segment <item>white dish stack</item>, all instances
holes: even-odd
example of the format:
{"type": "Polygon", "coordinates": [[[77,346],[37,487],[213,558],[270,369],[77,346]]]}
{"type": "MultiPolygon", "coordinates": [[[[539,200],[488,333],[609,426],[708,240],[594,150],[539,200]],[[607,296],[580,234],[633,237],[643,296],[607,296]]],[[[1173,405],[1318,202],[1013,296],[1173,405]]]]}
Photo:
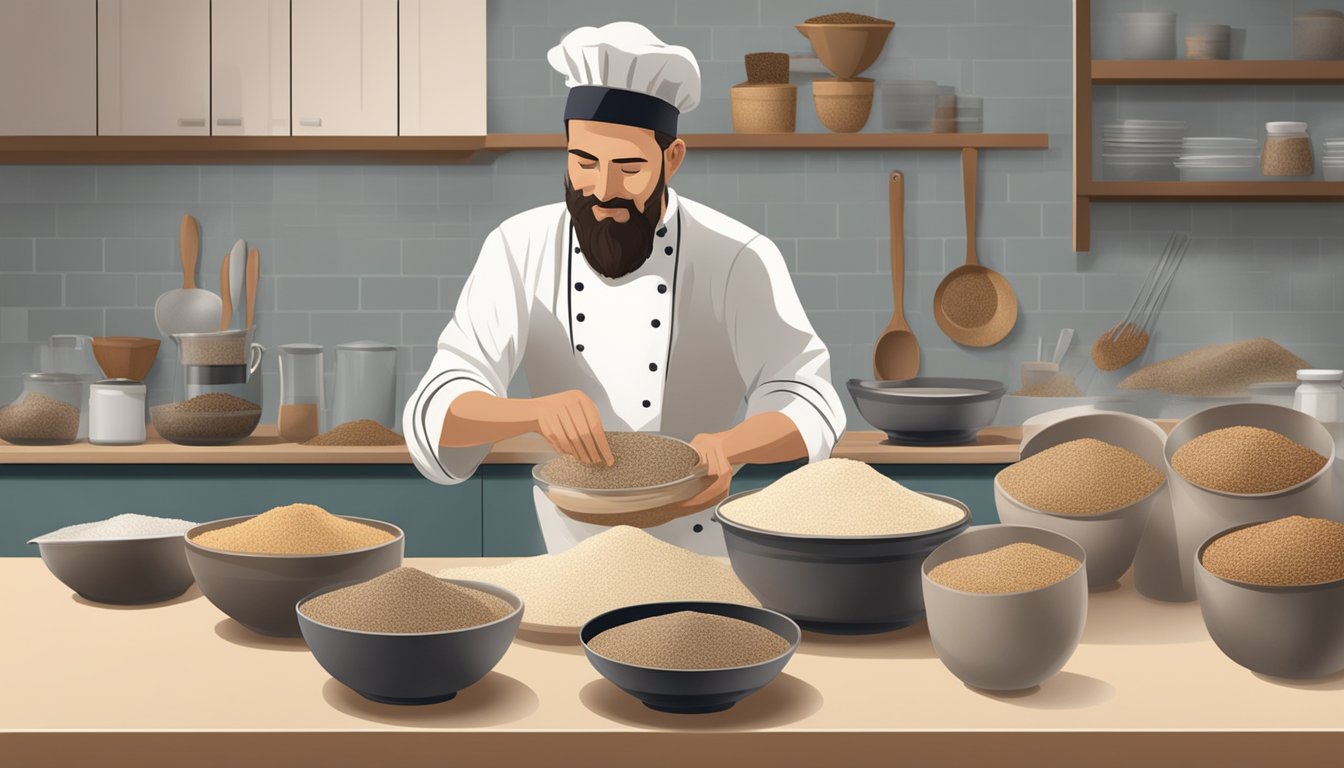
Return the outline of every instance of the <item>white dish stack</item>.
{"type": "Polygon", "coordinates": [[[1122,123],[1104,126],[1102,158],[1105,178],[1109,180],[1132,181],[1164,181],[1176,179],[1176,162],[1182,151],[1182,137],[1188,127],[1184,121],[1127,120],[1122,123]]]}
{"type": "Polygon", "coordinates": [[[1252,138],[1226,137],[1187,137],[1182,140],[1180,157],[1175,163],[1182,181],[1242,181],[1260,178],[1258,142],[1252,138]]]}
{"type": "Polygon", "coordinates": [[[1344,138],[1336,138],[1334,139],[1325,139],[1324,144],[1325,152],[1322,160],[1323,176],[1326,181],[1344,181],[1344,138]]]}

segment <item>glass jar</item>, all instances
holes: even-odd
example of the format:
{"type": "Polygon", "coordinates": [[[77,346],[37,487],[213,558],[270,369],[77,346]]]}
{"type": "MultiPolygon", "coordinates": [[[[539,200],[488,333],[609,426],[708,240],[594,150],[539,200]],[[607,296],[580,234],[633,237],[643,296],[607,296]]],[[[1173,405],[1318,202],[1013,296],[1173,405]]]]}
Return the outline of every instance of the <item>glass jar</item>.
{"type": "Polygon", "coordinates": [[[1267,177],[1308,177],[1314,174],[1314,159],[1311,141],[1307,129],[1307,124],[1302,122],[1268,122],[1266,126],[1266,135],[1261,160],[1262,174],[1267,177]]]}
{"type": "Polygon", "coordinates": [[[396,347],[371,340],[341,344],[336,347],[336,358],[334,404],[331,422],[334,426],[361,419],[371,419],[390,429],[394,428],[396,399],[396,347]]]}
{"type": "Polygon", "coordinates": [[[130,445],[143,443],[146,438],[146,385],[141,382],[124,379],[104,379],[92,385],[89,406],[89,440],[91,444],[130,445]]]}
{"type": "Polygon", "coordinates": [[[280,401],[277,422],[278,435],[283,441],[301,443],[314,437],[321,432],[321,418],[324,401],[324,360],[323,349],[320,345],[308,344],[288,344],[279,346],[280,401]]]}
{"type": "Polygon", "coordinates": [[[23,377],[23,392],[13,403],[0,409],[0,439],[19,445],[52,445],[74,443],[81,437],[81,424],[85,422],[83,394],[86,383],[81,375],[70,373],[25,373],[23,377]]]}
{"type": "Polygon", "coordinates": [[[1337,456],[1344,450],[1344,371],[1337,369],[1304,369],[1297,372],[1299,385],[1294,395],[1293,408],[1315,418],[1329,431],[1335,443],[1337,456]]]}

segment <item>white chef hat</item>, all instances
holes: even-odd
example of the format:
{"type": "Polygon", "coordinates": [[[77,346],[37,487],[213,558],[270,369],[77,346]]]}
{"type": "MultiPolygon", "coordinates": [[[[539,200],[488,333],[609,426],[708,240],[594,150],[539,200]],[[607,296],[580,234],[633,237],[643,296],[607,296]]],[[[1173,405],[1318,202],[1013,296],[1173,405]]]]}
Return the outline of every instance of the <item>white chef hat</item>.
{"type": "Polygon", "coordinates": [[[547,58],[552,67],[566,76],[566,85],[570,88],[564,120],[582,119],[636,126],[675,136],[679,114],[693,109],[699,104],[701,85],[699,67],[691,51],[684,47],[665,44],[643,25],[632,22],[614,22],[601,27],[583,27],[573,30],[548,52],[547,58]]]}

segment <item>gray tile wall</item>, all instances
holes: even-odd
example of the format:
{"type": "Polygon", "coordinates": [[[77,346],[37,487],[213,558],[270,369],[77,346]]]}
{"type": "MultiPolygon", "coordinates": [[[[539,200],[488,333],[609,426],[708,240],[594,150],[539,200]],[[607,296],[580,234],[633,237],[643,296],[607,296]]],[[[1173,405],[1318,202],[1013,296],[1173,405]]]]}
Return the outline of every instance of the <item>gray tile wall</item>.
{"type": "MultiPolygon", "coordinates": [[[[1188,229],[1196,239],[1160,321],[1154,353],[1162,356],[1200,344],[1268,334],[1320,365],[1344,366],[1344,219],[1333,205],[1096,205],[1092,253],[1071,251],[1071,2],[1062,0],[646,0],[618,4],[592,0],[491,0],[489,122],[492,131],[557,131],[565,87],[544,61],[545,52],[570,28],[623,18],[648,23],[660,36],[696,51],[704,77],[704,102],[682,121],[686,132],[731,130],[728,87],[744,78],[741,56],[756,50],[807,51],[791,24],[826,10],[866,11],[898,22],[883,56],[868,74],[878,79],[927,77],[985,97],[988,131],[1048,131],[1050,150],[985,152],[981,158],[979,248],[984,263],[1007,274],[1019,297],[1022,317],[1008,341],[991,350],[962,350],[942,336],[931,317],[932,294],[941,277],[965,258],[960,173],[957,153],[833,152],[692,153],[674,183],[679,192],[716,207],[774,237],[786,257],[809,315],[833,351],[835,381],[869,374],[872,342],[890,314],[886,171],[901,168],[907,179],[908,313],[924,351],[925,373],[1013,379],[1018,362],[1034,354],[1037,337],[1073,326],[1081,341],[1069,364],[1082,366],[1085,345],[1124,312],[1170,230],[1188,229]]],[[[482,164],[438,167],[147,167],[0,167],[0,403],[17,395],[20,372],[34,367],[37,344],[53,333],[156,335],[151,308],[159,293],[177,285],[176,220],[187,211],[200,219],[204,240],[203,286],[216,288],[219,259],[240,236],[263,253],[258,338],[264,344],[379,339],[400,344],[403,394],[419,379],[486,234],[502,219],[524,208],[559,200],[563,158],[557,152],[518,152],[482,164]]],[[[1289,113],[1323,121],[1340,118],[1338,91],[1303,89],[1233,88],[1099,91],[1098,120],[1187,114],[1205,130],[1258,136],[1257,122],[1289,113]]],[[[1291,4],[1267,0],[1180,0],[1183,21],[1227,21],[1248,30],[1246,51],[1285,56],[1291,4]]],[[[151,383],[155,402],[172,398],[172,356],[164,349],[151,383]]],[[[820,130],[805,84],[800,90],[799,131],[820,130]]],[[[1100,25],[1116,10],[1162,4],[1098,0],[1100,25]]],[[[277,395],[274,351],[267,358],[269,412],[277,395]]],[[[882,129],[880,97],[867,130],[882,129]]],[[[1344,3],[1309,0],[1303,8],[1344,3]]]]}

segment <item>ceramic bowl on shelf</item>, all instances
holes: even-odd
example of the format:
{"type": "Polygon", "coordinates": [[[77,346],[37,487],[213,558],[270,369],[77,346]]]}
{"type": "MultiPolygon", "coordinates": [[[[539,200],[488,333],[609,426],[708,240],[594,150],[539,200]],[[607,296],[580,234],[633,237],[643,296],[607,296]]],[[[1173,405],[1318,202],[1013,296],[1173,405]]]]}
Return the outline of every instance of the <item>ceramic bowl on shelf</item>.
{"type": "Polygon", "coordinates": [[[868,121],[872,106],[874,90],[873,80],[866,78],[850,79],[817,79],[812,82],[814,105],[821,123],[831,131],[839,133],[851,133],[861,131],[868,121]]]}
{"type": "Polygon", "coordinates": [[[459,691],[476,683],[495,667],[508,649],[518,630],[523,612],[523,602],[516,594],[499,586],[481,582],[443,579],[443,581],[487,593],[505,601],[512,609],[509,614],[490,623],[456,630],[410,633],[378,632],[345,629],[316,621],[303,612],[303,603],[328,592],[355,584],[359,581],[331,585],[308,595],[291,607],[303,637],[317,662],[335,679],[369,700],[385,704],[422,705],[451,700],[459,691]]]}
{"type": "Polygon", "coordinates": [[[193,527],[186,534],[187,560],[204,596],[224,613],[252,631],[265,635],[295,637],[301,634],[294,607],[300,600],[329,586],[368,580],[402,565],[405,538],[401,528],[386,522],[347,516],[343,519],[373,527],[393,535],[392,539],[370,547],[333,553],[284,555],[238,552],[211,548],[195,543],[194,538],[205,532],[242,523],[255,516],[244,516],[219,520],[193,527]]]}
{"type": "Polygon", "coordinates": [[[886,381],[851,379],[847,383],[848,390],[862,416],[870,425],[884,432],[892,444],[933,446],[974,443],[980,430],[994,422],[1005,388],[1001,381],[940,377],[918,377],[901,381],[886,381]]]}
{"type": "Polygon", "coordinates": [[[605,678],[652,709],[677,714],[704,714],[726,710],[767,685],[778,676],[793,655],[801,639],[800,627],[785,615],[767,609],[717,602],[678,601],[632,605],[612,610],[592,618],[580,630],[580,639],[586,656],[595,669],[605,678]],[[779,656],[754,664],[730,668],[681,670],[646,667],[609,658],[593,650],[588,643],[603,632],[635,621],[683,611],[691,611],[733,618],[762,627],[782,637],[788,644],[788,649],[779,656]]]}
{"type": "Polygon", "coordinates": [[[892,21],[875,21],[870,23],[844,24],[828,24],[806,23],[796,25],[796,29],[809,40],[819,60],[835,76],[842,79],[853,78],[869,68],[879,57],[894,25],[892,21]]]}
{"type": "Polygon", "coordinates": [[[142,382],[146,380],[154,363],[161,344],[160,339],[141,337],[117,336],[113,337],[93,337],[92,342],[93,353],[106,378],[127,379],[142,382]]]}

